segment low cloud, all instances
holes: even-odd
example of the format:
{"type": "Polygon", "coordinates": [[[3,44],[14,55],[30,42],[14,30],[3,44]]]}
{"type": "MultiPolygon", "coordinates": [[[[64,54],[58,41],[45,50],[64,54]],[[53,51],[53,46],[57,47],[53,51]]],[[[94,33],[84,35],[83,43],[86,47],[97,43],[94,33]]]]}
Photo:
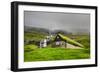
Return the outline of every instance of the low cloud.
{"type": "Polygon", "coordinates": [[[62,30],[72,32],[86,32],[86,33],[90,31],[90,14],[86,14],[72,13],[64,13],[54,12],[56,13],[52,12],[44,12],[30,11],[24,11],[24,22],[25,26],[37,27],[42,28],[48,29],[51,30],[62,30]]]}

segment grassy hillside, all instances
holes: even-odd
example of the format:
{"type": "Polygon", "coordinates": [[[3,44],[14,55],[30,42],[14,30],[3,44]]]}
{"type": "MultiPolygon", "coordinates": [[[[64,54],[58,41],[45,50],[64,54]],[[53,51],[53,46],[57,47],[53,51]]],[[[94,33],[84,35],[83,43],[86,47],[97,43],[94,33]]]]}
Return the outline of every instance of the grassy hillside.
{"type": "Polygon", "coordinates": [[[47,34],[39,32],[33,32],[35,31],[31,32],[25,32],[24,35],[24,40],[29,40],[34,39],[32,40],[37,40],[37,41],[42,39],[45,38],[45,37],[47,34]]]}
{"type": "MultiPolygon", "coordinates": [[[[24,34],[24,41],[28,41],[32,40],[35,42],[32,43],[24,44],[24,61],[27,62],[38,61],[42,61],[57,60],[66,60],[81,59],[85,59],[90,58],[90,36],[88,35],[71,35],[73,34],[67,35],[63,35],[68,37],[72,39],[73,39],[83,45],[84,47],[83,49],[79,48],[79,49],[66,48],[56,47],[54,48],[49,45],[51,45],[53,44],[48,45],[46,48],[39,48],[39,46],[33,43],[36,42],[38,42],[43,39],[47,37],[45,36],[49,35],[46,33],[35,31],[30,31],[32,32],[25,31],[24,34]]],[[[54,37],[53,35],[52,40],[54,40],[55,36],[54,37]]]]}

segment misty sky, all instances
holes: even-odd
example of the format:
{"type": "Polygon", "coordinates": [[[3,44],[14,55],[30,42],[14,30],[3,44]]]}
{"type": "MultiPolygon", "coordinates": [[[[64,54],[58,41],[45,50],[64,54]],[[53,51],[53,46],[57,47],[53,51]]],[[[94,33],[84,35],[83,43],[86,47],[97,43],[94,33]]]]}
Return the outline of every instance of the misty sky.
{"type": "Polygon", "coordinates": [[[70,32],[86,32],[86,33],[90,31],[90,14],[86,14],[72,13],[64,13],[54,12],[56,13],[52,12],[45,12],[31,11],[24,11],[24,22],[25,26],[37,27],[41,28],[45,28],[51,30],[64,30],[70,32]]]}

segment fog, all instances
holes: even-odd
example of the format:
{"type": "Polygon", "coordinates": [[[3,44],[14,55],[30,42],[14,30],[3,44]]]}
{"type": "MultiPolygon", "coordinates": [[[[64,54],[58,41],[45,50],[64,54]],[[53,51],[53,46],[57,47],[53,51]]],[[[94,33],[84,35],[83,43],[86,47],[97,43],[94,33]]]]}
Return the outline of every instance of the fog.
{"type": "Polygon", "coordinates": [[[69,32],[74,32],[72,33],[79,32],[82,33],[80,32],[88,33],[90,30],[90,14],[86,14],[74,13],[64,13],[54,12],[56,13],[52,12],[45,12],[31,11],[24,11],[24,25],[27,26],[33,27],[42,28],[48,29],[52,31],[57,30],[63,30],[69,32]]]}

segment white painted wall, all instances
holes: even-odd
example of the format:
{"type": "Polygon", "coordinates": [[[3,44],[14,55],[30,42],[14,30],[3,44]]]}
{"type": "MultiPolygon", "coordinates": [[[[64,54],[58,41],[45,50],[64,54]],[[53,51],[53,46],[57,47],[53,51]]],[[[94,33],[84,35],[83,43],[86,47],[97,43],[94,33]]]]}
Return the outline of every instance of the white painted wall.
{"type": "MultiPolygon", "coordinates": [[[[10,52],[11,54],[10,49],[10,20],[11,22],[10,18],[11,20],[10,16],[11,18],[10,9],[10,2],[15,0],[1,0],[0,1],[0,73],[11,73],[10,69],[9,71],[10,65],[10,52]]],[[[69,4],[73,4],[84,5],[92,5],[96,6],[94,5],[98,6],[98,12],[99,10],[98,14],[99,12],[98,17],[98,21],[100,18],[100,0],[20,0],[23,1],[38,2],[53,3],[69,4]]],[[[56,73],[54,72],[58,73],[62,73],[60,72],[67,73],[88,73],[86,72],[90,73],[88,72],[93,73],[99,73],[100,71],[100,66],[99,67],[83,68],[66,69],[54,70],[49,70],[39,71],[35,71],[35,73],[56,73]]],[[[100,56],[100,47],[99,45],[98,51],[99,55],[100,56]]],[[[100,33],[99,33],[98,37],[100,37],[100,33]]],[[[100,61],[100,57],[99,56],[99,62],[100,61]]],[[[97,28],[100,28],[100,24],[99,27],[97,28]]],[[[100,39],[100,38],[98,39],[99,41],[100,39]]],[[[100,43],[100,41],[97,42],[100,43]]],[[[32,73],[32,71],[29,72],[32,73]]],[[[99,21],[98,24],[100,23],[99,21]]],[[[98,30],[100,31],[100,29],[98,30]]],[[[100,64],[100,62],[98,63],[100,64]]],[[[16,0],[17,1],[19,0],[16,0]]]]}

